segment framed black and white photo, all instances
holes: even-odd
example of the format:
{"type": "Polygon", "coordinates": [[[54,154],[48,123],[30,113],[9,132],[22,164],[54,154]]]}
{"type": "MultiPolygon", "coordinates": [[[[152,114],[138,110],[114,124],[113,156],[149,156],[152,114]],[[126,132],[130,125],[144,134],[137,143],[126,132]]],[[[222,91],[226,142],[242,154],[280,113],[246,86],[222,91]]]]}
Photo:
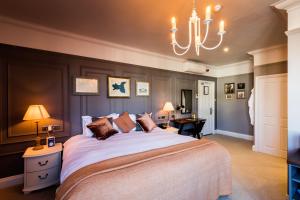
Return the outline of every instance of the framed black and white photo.
{"type": "Polygon", "coordinates": [[[108,77],[108,97],[111,98],[129,98],[130,96],[130,80],[129,78],[121,77],[108,77]]]}
{"type": "Polygon", "coordinates": [[[226,100],[232,100],[234,95],[232,94],[226,94],[225,97],[226,100]]]}
{"type": "Polygon", "coordinates": [[[209,86],[203,86],[203,94],[205,95],[209,95],[209,86]]]}
{"type": "Polygon", "coordinates": [[[99,95],[100,93],[99,81],[97,78],[85,77],[74,77],[73,80],[73,94],[76,95],[99,95]]]}
{"type": "Polygon", "coordinates": [[[150,83],[148,82],[136,81],[136,96],[150,96],[150,83]]]}
{"type": "Polygon", "coordinates": [[[241,90],[243,91],[237,91],[237,99],[245,99],[245,90],[241,90]]]}
{"type": "Polygon", "coordinates": [[[235,83],[225,83],[224,86],[224,90],[225,94],[234,94],[235,92],[235,83]]]}
{"type": "Polygon", "coordinates": [[[245,88],[245,83],[238,83],[237,85],[237,89],[240,90],[244,90],[245,88]]]}

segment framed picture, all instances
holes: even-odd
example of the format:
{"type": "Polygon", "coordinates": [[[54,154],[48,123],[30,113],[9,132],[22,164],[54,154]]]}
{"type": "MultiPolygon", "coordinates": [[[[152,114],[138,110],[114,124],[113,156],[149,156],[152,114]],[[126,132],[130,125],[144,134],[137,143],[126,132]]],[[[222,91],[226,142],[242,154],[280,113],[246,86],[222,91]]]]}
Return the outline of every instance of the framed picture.
{"type": "Polygon", "coordinates": [[[99,95],[100,93],[99,81],[97,78],[85,77],[74,77],[73,80],[73,94],[76,95],[99,95]]]}
{"type": "Polygon", "coordinates": [[[205,95],[209,95],[209,86],[203,86],[203,94],[205,95]]]}
{"type": "Polygon", "coordinates": [[[129,78],[121,77],[108,77],[108,97],[111,98],[129,98],[130,96],[130,80],[129,78]]]}
{"type": "Polygon", "coordinates": [[[245,91],[244,90],[242,91],[237,91],[237,99],[245,99],[245,91]]]}
{"type": "Polygon", "coordinates": [[[226,94],[225,97],[226,100],[232,100],[234,95],[232,94],[226,94]]]}
{"type": "Polygon", "coordinates": [[[224,88],[224,90],[225,94],[234,94],[235,92],[235,83],[225,83],[224,88]]]}
{"type": "Polygon", "coordinates": [[[240,90],[244,90],[245,88],[245,83],[238,83],[237,85],[237,89],[240,90]]]}
{"type": "Polygon", "coordinates": [[[136,96],[150,96],[150,86],[149,82],[136,81],[136,96]]]}

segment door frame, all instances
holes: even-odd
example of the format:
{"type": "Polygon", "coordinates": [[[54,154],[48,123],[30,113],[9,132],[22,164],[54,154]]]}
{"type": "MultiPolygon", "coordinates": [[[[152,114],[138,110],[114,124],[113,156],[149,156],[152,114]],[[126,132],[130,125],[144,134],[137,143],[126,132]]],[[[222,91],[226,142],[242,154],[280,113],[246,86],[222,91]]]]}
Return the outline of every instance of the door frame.
{"type": "Polygon", "coordinates": [[[203,97],[203,95],[200,95],[200,87],[202,82],[206,82],[212,84],[213,88],[212,97],[213,101],[212,104],[213,106],[212,111],[213,127],[212,134],[215,134],[216,125],[215,122],[215,117],[216,113],[215,111],[216,107],[215,102],[216,104],[216,83],[213,81],[202,80],[198,80],[198,87],[197,94],[198,92],[197,98],[198,96],[197,101],[197,114],[198,116],[200,111],[199,108],[199,104],[200,104],[199,102],[201,101],[201,97],[203,97]]]}
{"type": "Polygon", "coordinates": [[[261,150],[261,134],[259,134],[259,131],[260,127],[258,126],[257,119],[259,119],[260,114],[259,110],[260,110],[257,102],[259,102],[258,99],[259,98],[258,91],[258,81],[262,79],[273,78],[286,77],[289,75],[286,73],[279,73],[281,74],[265,75],[261,76],[257,76],[255,79],[255,87],[254,91],[255,97],[254,95],[255,103],[254,101],[255,106],[254,125],[254,144],[252,149],[257,152],[261,150]]]}

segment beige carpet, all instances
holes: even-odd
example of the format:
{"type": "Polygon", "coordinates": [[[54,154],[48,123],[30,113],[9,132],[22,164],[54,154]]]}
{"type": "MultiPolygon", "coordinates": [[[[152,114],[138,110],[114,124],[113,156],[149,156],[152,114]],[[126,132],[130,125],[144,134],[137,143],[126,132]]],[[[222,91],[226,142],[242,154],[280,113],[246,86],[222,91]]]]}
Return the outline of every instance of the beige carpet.
{"type": "Polygon", "coordinates": [[[233,193],[230,197],[226,198],[221,198],[219,199],[245,200],[285,200],[287,192],[287,167],[286,160],[279,158],[260,153],[252,152],[252,142],[243,140],[220,135],[214,135],[206,137],[218,142],[228,149],[230,153],[232,158],[233,180],[233,193]]]}
{"type": "MultiPolygon", "coordinates": [[[[282,200],[286,199],[287,187],[287,169],[286,160],[259,153],[256,153],[251,150],[252,146],[252,142],[219,135],[214,135],[206,137],[218,142],[228,149],[232,157],[233,179],[233,194],[228,197],[220,198],[220,200],[229,200],[227,199],[236,200],[282,200]]],[[[54,186],[46,189],[33,192],[27,195],[23,195],[22,191],[22,186],[17,186],[1,190],[0,191],[0,199],[7,200],[47,200],[54,199],[56,186],[54,186]]]]}

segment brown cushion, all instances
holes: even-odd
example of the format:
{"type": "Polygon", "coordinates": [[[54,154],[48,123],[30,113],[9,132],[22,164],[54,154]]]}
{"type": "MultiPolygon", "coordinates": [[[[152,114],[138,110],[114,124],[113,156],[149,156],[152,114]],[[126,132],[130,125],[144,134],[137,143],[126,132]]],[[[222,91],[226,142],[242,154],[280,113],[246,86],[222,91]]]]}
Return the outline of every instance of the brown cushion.
{"type": "Polygon", "coordinates": [[[146,114],[141,117],[137,119],[137,121],[142,127],[145,132],[151,132],[154,128],[158,127],[156,125],[148,114],[146,114]]]}
{"type": "MultiPolygon", "coordinates": [[[[152,116],[152,112],[150,113],[145,112],[144,114],[136,114],[136,119],[138,119],[145,115],[149,115],[150,119],[152,116]]],[[[136,131],[144,131],[142,126],[138,123],[138,122],[137,120],[136,127],[136,131]]]]}
{"type": "Polygon", "coordinates": [[[105,118],[100,118],[92,123],[87,125],[87,126],[94,134],[96,138],[100,140],[104,140],[113,135],[117,133],[118,133],[118,131],[112,128],[112,126],[108,119],[104,117],[105,118]]]}
{"type": "Polygon", "coordinates": [[[109,117],[92,117],[92,122],[94,122],[102,118],[107,118],[110,123],[112,126],[113,124],[113,118],[111,117],[108,118],[109,117]]]}
{"type": "Polygon", "coordinates": [[[120,114],[118,118],[113,120],[114,122],[123,133],[127,133],[129,132],[136,127],[136,125],[131,119],[128,112],[123,112],[125,113],[120,114]]]}

